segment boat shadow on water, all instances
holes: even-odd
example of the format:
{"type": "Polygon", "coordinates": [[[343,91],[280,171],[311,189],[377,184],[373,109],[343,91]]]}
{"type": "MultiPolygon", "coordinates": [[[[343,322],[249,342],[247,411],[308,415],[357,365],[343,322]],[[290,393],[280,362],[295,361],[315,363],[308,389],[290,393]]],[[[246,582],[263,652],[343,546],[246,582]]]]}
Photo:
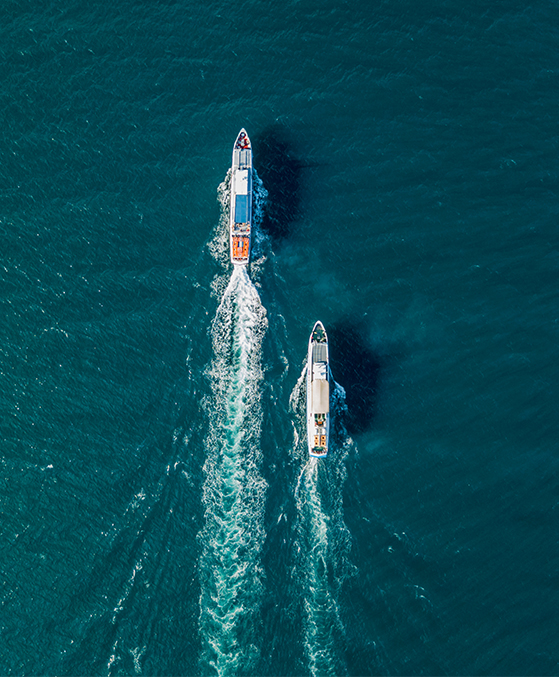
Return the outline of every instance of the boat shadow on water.
{"type": "Polygon", "coordinates": [[[262,224],[262,228],[277,242],[290,237],[293,222],[301,216],[301,197],[300,192],[301,174],[304,166],[296,156],[289,141],[286,129],[277,123],[265,129],[255,140],[254,147],[254,164],[263,183],[268,193],[267,204],[262,224]]]}
{"type": "Polygon", "coordinates": [[[328,327],[330,350],[330,362],[334,379],[345,389],[347,412],[345,418],[345,424],[348,434],[353,435],[365,432],[371,429],[378,411],[379,393],[383,373],[388,366],[391,358],[370,346],[367,337],[369,333],[364,323],[356,323],[352,320],[344,319],[328,327]]]}

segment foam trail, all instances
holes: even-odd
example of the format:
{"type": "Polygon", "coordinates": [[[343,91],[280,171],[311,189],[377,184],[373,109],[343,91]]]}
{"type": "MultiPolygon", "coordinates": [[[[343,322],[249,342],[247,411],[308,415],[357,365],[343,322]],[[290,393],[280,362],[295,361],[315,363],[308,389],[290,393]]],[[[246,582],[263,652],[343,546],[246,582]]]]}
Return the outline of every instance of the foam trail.
{"type": "MultiPolygon", "coordinates": [[[[332,424],[331,449],[326,459],[308,458],[305,435],[295,450],[303,465],[294,491],[298,514],[296,541],[299,552],[304,610],[304,645],[311,675],[316,676],[348,674],[343,655],[344,628],[337,597],[345,578],[354,571],[349,561],[350,535],[343,519],[343,485],[346,477],[345,462],[351,442],[338,419],[345,406],[345,394],[342,388],[336,384],[332,400],[332,424]]],[[[305,368],[291,396],[292,408],[298,410],[298,417],[301,424],[306,425],[303,409],[305,368]]]]}
{"type": "Polygon", "coordinates": [[[213,397],[206,402],[209,420],[203,501],[205,512],[205,525],[199,536],[202,552],[200,560],[200,629],[202,641],[201,665],[203,674],[214,672],[219,675],[251,674],[259,654],[257,628],[263,587],[260,554],[265,535],[263,523],[266,485],[261,473],[260,427],[261,423],[261,344],[267,325],[266,312],[244,266],[235,267],[211,328],[214,357],[209,372],[213,397]]]}

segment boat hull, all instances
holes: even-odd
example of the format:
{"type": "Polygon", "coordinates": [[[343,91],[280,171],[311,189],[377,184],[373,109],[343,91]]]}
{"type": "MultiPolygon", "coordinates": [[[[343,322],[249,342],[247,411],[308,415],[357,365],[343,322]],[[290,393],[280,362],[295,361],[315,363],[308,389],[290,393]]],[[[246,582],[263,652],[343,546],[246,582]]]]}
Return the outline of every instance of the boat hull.
{"type": "Polygon", "coordinates": [[[307,367],[307,438],[309,455],[318,458],[323,458],[328,454],[330,433],[330,376],[328,342],[326,333],[321,322],[317,322],[314,327],[309,340],[307,367]]]}
{"type": "Polygon", "coordinates": [[[250,257],[252,234],[252,150],[250,141],[246,131],[242,129],[236,139],[233,150],[231,180],[230,225],[230,254],[231,262],[235,265],[247,265],[250,257]]]}

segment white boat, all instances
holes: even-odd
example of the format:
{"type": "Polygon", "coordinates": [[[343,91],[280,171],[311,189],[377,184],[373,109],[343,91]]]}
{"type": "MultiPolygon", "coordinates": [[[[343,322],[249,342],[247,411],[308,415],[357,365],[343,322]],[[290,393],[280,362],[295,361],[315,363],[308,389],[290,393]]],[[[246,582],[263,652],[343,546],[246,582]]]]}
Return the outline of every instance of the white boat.
{"type": "Polygon", "coordinates": [[[245,265],[249,262],[251,243],[252,205],[252,150],[249,138],[244,128],[238,134],[233,148],[232,161],[231,190],[230,217],[230,250],[231,262],[235,265],[245,265]]]}
{"type": "Polygon", "coordinates": [[[322,324],[319,320],[314,326],[309,340],[307,370],[307,431],[309,455],[315,457],[324,457],[328,454],[329,442],[330,416],[330,372],[327,334],[322,324]]]}

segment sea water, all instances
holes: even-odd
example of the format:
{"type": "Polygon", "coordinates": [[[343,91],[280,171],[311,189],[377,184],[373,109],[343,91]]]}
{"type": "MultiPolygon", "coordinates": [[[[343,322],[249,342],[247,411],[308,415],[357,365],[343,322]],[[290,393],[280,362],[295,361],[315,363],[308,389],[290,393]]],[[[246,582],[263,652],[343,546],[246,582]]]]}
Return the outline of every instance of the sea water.
{"type": "Polygon", "coordinates": [[[558,420],[557,51],[559,12],[553,3],[379,1],[202,2],[35,3],[6,1],[0,11],[0,150],[1,306],[0,673],[12,675],[144,674],[187,675],[558,674],[558,420]],[[304,373],[308,337],[317,319],[328,330],[333,381],[332,448],[326,459],[309,460],[305,452],[304,373]],[[254,147],[256,232],[251,267],[234,270],[228,260],[227,217],[232,144],[244,126],[254,147]]]}

